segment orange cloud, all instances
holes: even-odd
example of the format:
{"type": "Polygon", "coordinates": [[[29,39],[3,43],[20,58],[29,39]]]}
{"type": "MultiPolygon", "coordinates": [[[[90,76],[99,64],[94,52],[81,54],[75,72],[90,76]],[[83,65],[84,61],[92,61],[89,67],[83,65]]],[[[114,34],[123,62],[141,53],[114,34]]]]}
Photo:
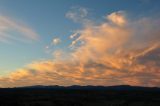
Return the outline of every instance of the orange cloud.
{"type": "Polygon", "coordinates": [[[117,11],[119,12],[115,12],[107,16],[107,19],[111,21],[113,23],[117,25],[122,26],[126,24],[127,22],[126,23],[125,12],[123,11],[117,11]]]}
{"type": "Polygon", "coordinates": [[[140,19],[136,21],[127,21],[127,17],[120,12],[116,12],[106,16],[109,17],[106,21],[98,25],[91,24],[86,26],[80,31],[79,36],[75,38],[71,44],[77,47],[70,53],[66,54],[67,58],[62,60],[57,59],[52,61],[46,61],[36,62],[29,65],[5,77],[0,77],[0,83],[2,87],[17,86],[21,86],[41,84],[46,85],[72,85],[76,84],[85,85],[112,85],[127,84],[131,85],[154,86],[160,86],[160,54],[160,46],[159,42],[160,38],[160,29],[156,26],[160,24],[150,19],[140,19]]]}

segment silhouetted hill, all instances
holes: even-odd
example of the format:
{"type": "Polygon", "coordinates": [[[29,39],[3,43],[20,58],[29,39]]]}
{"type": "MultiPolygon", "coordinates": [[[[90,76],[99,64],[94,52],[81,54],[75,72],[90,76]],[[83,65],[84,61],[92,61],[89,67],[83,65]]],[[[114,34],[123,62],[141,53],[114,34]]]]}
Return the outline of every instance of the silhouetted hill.
{"type": "Polygon", "coordinates": [[[160,91],[160,88],[158,87],[149,87],[135,86],[125,85],[109,86],[94,86],[90,85],[86,86],[75,85],[69,86],[64,86],[54,85],[46,86],[40,85],[36,85],[34,86],[26,86],[22,87],[10,88],[8,89],[73,89],[77,90],[75,89],[80,90],[141,90],[146,91],[144,90],[155,91],[160,91]]]}
{"type": "Polygon", "coordinates": [[[0,106],[160,106],[160,88],[154,87],[147,87],[131,86],[127,85],[109,86],[93,86],[89,85],[87,86],[83,86],[75,85],[66,87],[62,86],[54,85],[56,86],[47,86],[37,85],[35,86],[31,86],[12,88],[1,88],[0,91],[0,106]]]}

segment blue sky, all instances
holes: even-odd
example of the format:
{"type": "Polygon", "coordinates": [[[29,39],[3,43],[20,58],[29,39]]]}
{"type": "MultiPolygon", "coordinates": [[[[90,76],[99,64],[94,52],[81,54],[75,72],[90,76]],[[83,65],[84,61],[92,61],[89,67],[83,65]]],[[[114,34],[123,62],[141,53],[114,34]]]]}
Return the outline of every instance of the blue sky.
{"type": "Polygon", "coordinates": [[[159,8],[159,1],[157,0],[123,0],[119,1],[109,0],[103,0],[99,1],[97,0],[93,1],[89,0],[76,0],[78,1],[72,0],[67,1],[65,0],[45,0],[47,1],[41,0],[16,0],[12,1],[8,0],[1,0],[0,3],[0,11],[1,15],[4,15],[12,18],[15,20],[21,21],[29,26],[37,32],[40,37],[40,40],[35,42],[28,43],[20,42],[12,42],[12,44],[0,43],[1,54],[0,57],[1,58],[0,65],[2,72],[2,73],[7,71],[5,70],[12,70],[25,65],[33,61],[41,59],[50,58],[50,55],[46,54],[44,51],[45,46],[49,44],[52,40],[53,38],[57,37],[63,40],[63,44],[59,45],[60,47],[58,48],[66,48],[66,47],[70,42],[68,38],[72,31],[76,30],[82,26],[78,23],[74,23],[73,21],[66,18],[65,15],[71,8],[76,7],[82,7],[88,9],[88,11],[90,11],[89,17],[93,20],[97,20],[101,21],[103,19],[102,16],[106,16],[105,15],[115,11],[122,10],[128,11],[128,13],[132,13],[131,16],[135,16],[131,18],[134,18],[152,14],[152,12],[158,12],[159,8]]]}
{"type": "MultiPolygon", "coordinates": [[[[14,1],[8,0],[0,0],[0,21],[4,22],[4,26],[8,28],[8,29],[4,31],[0,29],[0,31],[6,34],[9,34],[9,38],[7,38],[7,35],[0,34],[0,74],[2,76],[21,68],[36,61],[45,60],[50,60],[54,59],[52,55],[54,51],[61,50],[65,52],[69,52],[72,50],[68,47],[72,43],[72,39],[70,39],[70,35],[72,35],[75,31],[83,29],[84,27],[83,19],[79,19],[76,21],[72,18],[65,15],[70,12],[82,12],[77,9],[84,9],[83,13],[87,12],[81,18],[95,22],[95,24],[99,24],[104,22],[106,15],[119,11],[125,11],[129,20],[136,20],[144,17],[155,18],[159,17],[160,4],[160,0],[12,0],[14,1]],[[60,41],[52,41],[57,38],[60,41]],[[5,39],[1,39],[1,37],[5,36],[5,39]],[[8,41],[2,41],[6,39],[8,41]]],[[[3,24],[0,23],[0,28],[3,28],[3,24]]],[[[77,13],[79,17],[82,14],[77,13]]]]}

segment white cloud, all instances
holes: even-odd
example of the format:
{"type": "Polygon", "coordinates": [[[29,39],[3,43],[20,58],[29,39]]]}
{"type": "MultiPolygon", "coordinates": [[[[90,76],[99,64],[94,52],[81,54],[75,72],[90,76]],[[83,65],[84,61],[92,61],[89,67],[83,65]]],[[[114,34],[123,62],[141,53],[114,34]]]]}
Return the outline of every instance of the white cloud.
{"type": "Polygon", "coordinates": [[[61,41],[61,39],[59,38],[55,38],[52,40],[52,44],[55,45],[59,44],[61,41]]]}
{"type": "Polygon", "coordinates": [[[88,13],[88,12],[86,8],[82,7],[73,7],[71,10],[66,13],[66,17],[74,21],[75,22],[79,22],[84,23],[90,20],[87,19],[88,13]]]}

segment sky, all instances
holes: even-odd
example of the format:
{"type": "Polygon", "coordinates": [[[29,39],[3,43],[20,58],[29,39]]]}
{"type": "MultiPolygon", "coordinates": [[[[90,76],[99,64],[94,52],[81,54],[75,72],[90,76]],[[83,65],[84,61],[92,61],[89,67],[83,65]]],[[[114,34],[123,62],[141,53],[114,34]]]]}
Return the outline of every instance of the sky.
{"type": "Polygon", "coordinates": [[[158,0],[89,0],[13,0],[15,1],[7,0],[0,0],[0,87],[12,87],[36,85],[61,85],[65,86],[74,85],[102,85],[106,86],[115,85],[124,85],[151,86],[156,86],[160,87],[160,26],[159,28],[160,22],[160,1],[158,0]]]}

